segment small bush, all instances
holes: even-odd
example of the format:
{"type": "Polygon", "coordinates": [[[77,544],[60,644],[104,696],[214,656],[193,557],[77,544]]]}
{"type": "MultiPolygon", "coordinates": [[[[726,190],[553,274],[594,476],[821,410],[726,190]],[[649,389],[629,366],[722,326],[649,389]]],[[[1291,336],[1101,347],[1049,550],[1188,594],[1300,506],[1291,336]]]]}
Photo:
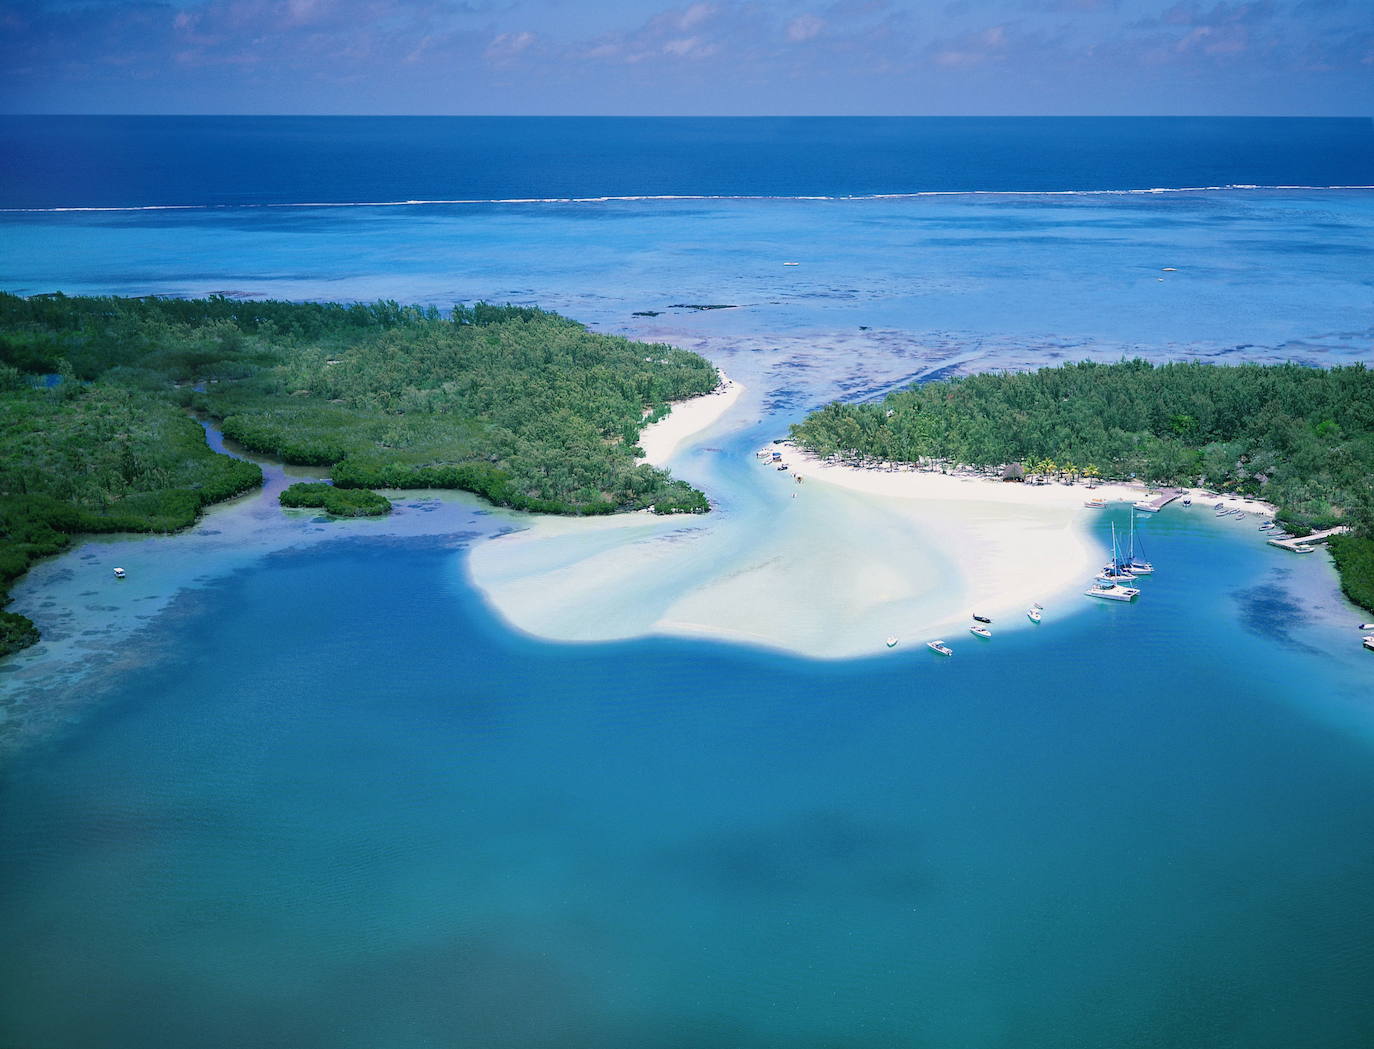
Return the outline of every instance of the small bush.
{"type": "Polygon", "coordinates": [[[392,505],[389,500],[377,493],[366,489],[342,489],[328,484],[303,482],[294,484],[280,494],[280,503],[285,508],[321,508],[328,514],[339,517],[382,516],[392,511],[392,505]]]}

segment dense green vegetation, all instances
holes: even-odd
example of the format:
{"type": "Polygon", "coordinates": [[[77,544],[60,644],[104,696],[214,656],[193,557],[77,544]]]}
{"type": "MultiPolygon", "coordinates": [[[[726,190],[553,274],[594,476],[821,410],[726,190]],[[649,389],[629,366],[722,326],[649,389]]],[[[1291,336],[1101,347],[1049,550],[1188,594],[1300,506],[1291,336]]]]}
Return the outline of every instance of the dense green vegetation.
{"type": "Polygon", "coordinates": [[[1374,537],[1367,532],[1361,534],[1350,534],[1334,536],[1327,542],[1340,575],[1342,590],[1351,601],[1366,609],[1374,611],[1374,537]]]}
{"type": "Polygon", "coordinates": [[[1262,498],[1278,505],[1282,524],[1297,534],[1346,523],[1355,534],[1332,545],[1346,593],[1366,608],[1374,607],[1374,372],[1361,365],[1320,370],[1296,365],[1227,367],[1196,363],[1155,366],[1138,360],[1108,365],[1084,363],[1015,374],[988,374],[907,388],[871,405],[828,405],[792,429],[797,443],[819,454],[912,463],[942,461],[988,468],[1018,463],[1028,473],[1144,480],[1152,483],[1200,485],[1262,498]]]}
{"type": "MultiPolygon", "coordinates": [[[[170,532],[190,525],[205,506],[260,485],[262,472],[256,465],[217,454],[206,445],[203,429],[170,399],[110,385],[63,382],[48,388],[34,388],[16,369],[0,366],[0,594],[36,560],[67,548],[74,534],[117,531],[170,532]]],[[[0,655],[34,643],[39,637],[30,620],[12,613],[0,614],[0,655]]]]}
{"type": "Polygon", "coordinates": [[[381,516],[391,512],[392,506],[390,501],[378,493],[365,489],[342,489],[329,484],[301,482],[290,486],[279,495],[279,502],[285,508],[321,508],[331,515],[340,517],[381,516]]]}
{"type": "MultiPolygon", "coordinates": [[[[187,407],[209,414],[246,447],[296,463],[331,467],[336,505],[365,506],[369,497],[340,495],[348,487],[451,487],[474,491],[502,505],[542,512],[590,514],[649,507],[659,512],[706,511],[705,496],[662,471],[636,462],[638,434],[646,418],[667,402],[711,391],[720,379],[708,361],[687,351],[594,334],[570,320],[533,308],[479,304],[446,313],[395,304],[332,304],[43,295],[26,298],[0,293],[0,582],[7,586],[36,558],[60,551],[75,533],[98,531],[169,531],[190,524],[203,506],[261,483],[257,466],[210,452],[187,407]]],[[[36,635],[24,617],[0,615],[0,654],[32,642],[36,635]]]]}

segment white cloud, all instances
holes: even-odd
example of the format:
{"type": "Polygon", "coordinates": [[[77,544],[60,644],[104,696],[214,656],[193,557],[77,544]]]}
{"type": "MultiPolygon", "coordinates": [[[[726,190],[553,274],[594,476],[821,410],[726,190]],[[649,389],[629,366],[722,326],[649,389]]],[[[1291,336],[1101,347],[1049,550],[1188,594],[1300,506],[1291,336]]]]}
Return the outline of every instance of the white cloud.
{"type": "Polygon", "coordinates": [[[803,42],[814,38],[820,34],[825,27],[826,23],[822,18],[810,13],[806,13],[795,18],[787,25],[786,34],[788,41],[795,43],[803,42]]]}

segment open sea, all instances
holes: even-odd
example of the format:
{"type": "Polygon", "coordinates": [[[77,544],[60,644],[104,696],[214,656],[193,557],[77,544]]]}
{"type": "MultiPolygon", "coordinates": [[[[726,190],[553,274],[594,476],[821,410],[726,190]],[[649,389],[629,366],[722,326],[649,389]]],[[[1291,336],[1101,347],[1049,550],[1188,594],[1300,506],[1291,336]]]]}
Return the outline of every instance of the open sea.
{"type": "MultiPolygon", "coordinates": [[[[333,522],[276,508],[275,492],[303,472],[268,463],[268,488],[215,509],[182,536],[96,538],[37,568],[14,592],[46,640],[0,667],[0,1047],[387,1049],[822,1049],[1365,1049],[1374,1043],[1374,671],[1325,553],[1300,558],[1265,547],[1255,525],[1175,506],[1137,524],[1158,571],[1134,606],[1068,608],[943,661],[922,649],[830,662],[715,641],[650,638],[606,644],[556,644],[510,629],[481,597],[465,568],[472,548],[527,521],[460,493],[404,493],[391,521],[333,522]]],[[[750,452],[826,400],[867,398],[914,379],[1093,358],[1374,363],[1374,129],[1371,120],[0,118],[0,291],[539,303],[606,330],[702,351],[751,393],[732,430],[680,453],[672,468],[713,495],[722,519],[766,543],[787,495],[755,483],[750,452]]],[[[1095,522],[1128,526],[1124,506],[1095,522]]]]}

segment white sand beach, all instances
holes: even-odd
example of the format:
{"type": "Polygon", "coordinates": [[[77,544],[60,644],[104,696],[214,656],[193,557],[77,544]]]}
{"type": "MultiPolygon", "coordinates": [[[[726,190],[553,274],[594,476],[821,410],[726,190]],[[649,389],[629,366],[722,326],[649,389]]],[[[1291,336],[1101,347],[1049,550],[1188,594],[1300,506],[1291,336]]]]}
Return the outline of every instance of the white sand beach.
{"type": "MultiPolygon", "coordinates": [[[[1108,554],[1092,529],[1102,512],[1083,505],[1091,497],[1132,503],[1147,495],[1143,486],[1032,485],[898,468],[863,469],[825,463],[785,444],[767,447],[782,454],[786,470],[749,450],[735,449],[706,488],[718,507],[709,515],[660,518],[643,512],[593,520],[528,518],[528,529],[477,544],[467,561],[472,580],[511,624],[536,635],[561,640],[597,641],[651,635],[713,637],[767,646],[814,658],[846,658],[884,653],[889,636],[904,650],[936,637],[981,644],[966,634],[973,612],[994,619],[993,629],[1053,629],[1055,619],[1089,607],[1082,593],[1108,554]],[[1024,613],[1033,602],[1045,605],[1043,625],[1032,626],[1024,613]]],[[[738,430],[755,409],[741,384],[728,381],[719,391],[681,404],[643,434],[640,443],[656,466],[679,460],[708,437],[738,430]]],[[[1196,492],[1193,499],[1209,508],[1220,499],[1196,492]]],[[[1259,503],[1224,500],[1263,513],[1259,503]]]]}
{"type": "Polygon", "coordinates": [[[668,415],[645,428],[640,435],[639,444],[644,453],[644,461],[656,466],[664,467],[682,443],[690,438],[703,433],[721,419],[736,402],[744,388],[722,373],[722,384],[711,393],[674,404],[668,415]]]}

